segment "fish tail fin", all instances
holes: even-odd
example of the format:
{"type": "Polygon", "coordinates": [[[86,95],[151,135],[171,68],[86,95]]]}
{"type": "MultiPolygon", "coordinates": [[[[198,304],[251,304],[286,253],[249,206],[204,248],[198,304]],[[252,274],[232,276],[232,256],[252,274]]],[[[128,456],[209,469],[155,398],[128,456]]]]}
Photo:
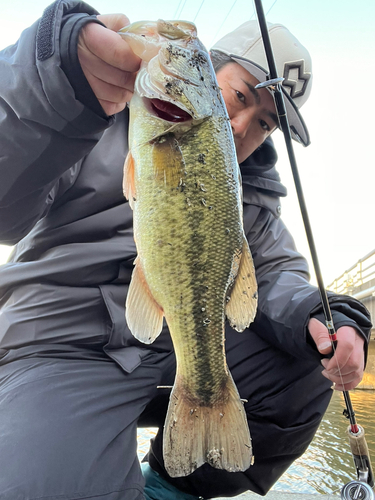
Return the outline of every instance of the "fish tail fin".
{"type": "Polygon", "coordinates": [[[247,470],[251,464],[252,454],[251,439],[245,410],[235,385],[231,376],[228,371],[228,380],[223,390],[222,399],[209,406],[198,406],[193,402],[198,400],[190,396],[186,391],[183,384],[178,382],[178,377],[172,391],[164,429],[163,453],[165,468],[171,477],[187,476],[206,462],[215,468],[222,469],[233,472],[247,470]]]}

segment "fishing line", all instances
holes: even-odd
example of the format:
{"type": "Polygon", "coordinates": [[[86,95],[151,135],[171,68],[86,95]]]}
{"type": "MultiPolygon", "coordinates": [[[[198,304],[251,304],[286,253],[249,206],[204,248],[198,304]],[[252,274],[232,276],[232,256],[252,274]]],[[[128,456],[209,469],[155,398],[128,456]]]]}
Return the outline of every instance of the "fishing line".
{"type": "MultiPolygon", "coordinates": [[[[267,15],[268,15],[274,6],[277,2],[279,0],[274,0],[273,4],[271,6],[268,10],[266,14],[267,15]]],[[[255,9],[250,19],[251,20],[252,20],[256,13],[255,9]]]]}
{"type": "Polygon", "coordinates": [[[205,2],[205,0],[202,0],[201,4],[193,20],[193,22],[194,24],[197,17],[198,16],[200,11],[202,7],[205,2]]]}
{"type": "Polygon", "coordinates": [[[234,0],[234,1],[224,20],[215,34],[210,44],[211,47],[216,39],[216,37],[222,28],[223,26],[230,14],[238,0],[234,0]]]}
{"type": "Polygon", "coordinates": [[[268,15],[274,6],[277,2],[279,0],[274,0],[273,4],[272,5],[267,12],[266,15],[268,15]]]}
{"type": "Polygon", "coordinates": [[[174,15],[173,18],[174,19],[178,18],[177,17],[177,14],[183,1],[184,0],[180,0],[174,15]]]}
{"type": "Polygon", "coordinates": [[[184,0],[182,7],[178,15],[177,14],[178,19],[181,15],[183,11],[186,4],[187,0],[184,0]]]}

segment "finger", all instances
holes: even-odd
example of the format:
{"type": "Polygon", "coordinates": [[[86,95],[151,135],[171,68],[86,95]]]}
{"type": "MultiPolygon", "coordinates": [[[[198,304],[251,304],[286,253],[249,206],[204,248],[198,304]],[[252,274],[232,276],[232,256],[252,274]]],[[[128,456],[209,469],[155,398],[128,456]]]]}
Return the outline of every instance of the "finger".
{"type": "Polygon", "coordinates": [[[341,385],[342,384],[337,384],[334,386],[334,390],[341,391],[341,392],[345,391],[349,391],[354,389],[358,386],[362,379],[360,377],[359,379],[347,384],[341,385]]]}
{"type": "Polygon", "coordinates": [[[352,355],[356,341],[357,332],[353,328],[349,327],[341,327],[337,332],[337,343],[335,349],[334,355],[329,361],[326,367],[327,371],[340,371],[344,370],[345,366],[352,355]]]}
{"type": "Polygon", "coordinates": [[[105,82],[128,90],[133,91],[136,74],[135,73],[125,72],[106,63],[90,52],[86,50],[81,52],[80,57],[80,62],[84,73],[88,72],[93,76],[105,82]]]}
{"type": "Polygon", "coordinates": [[[331,361],[333,360],[323,359],[321,362],[326,371],[333,375],[338,375],[345,376],[355,372],[363,372],[364,368],[364,360],[363,351],[362,349],[358,352],[355,351],[357,350],[353,350],[352,353],[345,364],[343,366],[339,366],[337,361],[331,368],[331,361]]]}
{"type": "Polygon", "coordinates": [[[359,382],[361,377],[360,376],[360,375],[354,372],[350,374],[344,376],[342,375],[335,375],[329,374],[326,370],[322,370],[322,375],[329,380],[334,383],[338,386],[344,386],[346,387],[353,382],[357,381],[359,382]]]}
{"type": "Polygon", "coordinates": [[[96,96],[99,101],[101,100],[119,104],[124,104],[130,100],[132,96],[132,92],[125,88],[110,84],[98,78],[93,75],[87,70],[85,73],[86,78],[96,96]]]}
{"type": "MultiPolygon", "coordinates": [[[[355,330],[350,327],[342,327],[337,331],[338,345],[344,350],[349,350],[352,352],[344,364],[338,366],[340,359],[337,351],[331,360],[323,359],[322,364],[326,369],[322,371],[323,376],[336,383],[336,390],[350,390],[357,386],[362,379],[364,371],[364,339],[355,330]],[[350,347],[344,344],[343,339],[350,344],[350,347]],[[351,339],[354,331],[353,343],[351,339]],[[332,366],[332,362],[335,362],[336,366],[332,366]]],[[[342,357],[340,361],[344,361],[342,357]]]]}
{"type": "Polygon", "coordinates": [[[103,109],[107,115],[107,116],[111,116],[116,114],[124,110],[126,106],[126,103],[115,103],[108,101],[103,100],[99,100],[99,102],[103,109]]]}
{"type": "Polygon", "coordinates": [[[354,389],[361,381],[363,375],[353,373],[351,376],[341,377],[330,376],[323,370],[322,375],[329,380],[334,383],[334,389],[341,391],[346,391],[354,389]]]}
{"type": "Polygon", "coordinates": [[[345,376],[349,375],[354,372],[357,371],[358,367],[356,364],[352,363],[351,364],[349,359],[348,363],[343,367],[339,369],[337,366],[333,368],[328,370],[327,367],[329,360],[325,359],[321,361],[321,362],[326,372],[333,376],[345,376]]]}
{"type": "Polygon", "coordinates": [[[113,31],[117,32],[122,28],[129,25],[130,24],[130,20],[129,19],[126,15],[117,13],[118,14],[109,14],[99,15],[97,16],[98,20],[102,22],[107,28],[113,31]]]}
{"type": "Polygon", "coordinates": [[[321,354],[329,354],[332,350],[332,344],[329,335],[328,329],[320,321],[315,318],[311,318],[308,324],[308,329],[312,338],[314,341],[318,349],[321,354]]]}
{"type": "Polygon", "coordinates": [[[108,64],[124,71],[135,72],[139,69],[140,63],[140,58],[134,54],[127,42],[117,33],[98,24],[94,23],[89,23],[82,29],[79,40],[79,47],[86,49],[108,64]]]}
{"type": "Polygon", "coordinates": [[[356,379],[360,378],[360,376],[356,371],[350,372],[350,373],[346,375],[340,374],[335,375],[326,371],[327,370],[322,370],[322,375],[326,378],[337,384],[346,384],[351,382],[356,379]]]}

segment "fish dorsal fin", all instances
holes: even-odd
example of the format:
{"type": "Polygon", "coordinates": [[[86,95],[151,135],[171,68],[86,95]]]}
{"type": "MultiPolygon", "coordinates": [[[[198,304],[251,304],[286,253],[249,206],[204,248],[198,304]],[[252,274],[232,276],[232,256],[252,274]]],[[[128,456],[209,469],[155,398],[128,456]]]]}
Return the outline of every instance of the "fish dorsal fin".
{"type": "Polygon", "coordinates": [[[245,237],[244,238],[241,257],[238,272],[227,303],[225,311],[230,324],[237,331],[242,332],[254,319],[257,307],[257,286],[254,265],[248,243],[245,237]]]}
{"type": "Polygon", "coordinates": [[[134,201],[136,200],[135,177],[135,162],[131,151],[129,151],[127,156],[125,160],[124,168],[123,183],[123,191],[124,195],[129,202],[130,207],[133,209],[134,205],[134,201]]]}
{"type": "Polygon", "coordinates": [[[157,303],[152,295],[147,283],[138,257],[135,262],[135,266],[133,271],[126,302],[126,311],[125,315],[128,326],[133,336],[143,343],[150,344],[158,337],[162,330],[163,322],[163,311],[157,303]]]}

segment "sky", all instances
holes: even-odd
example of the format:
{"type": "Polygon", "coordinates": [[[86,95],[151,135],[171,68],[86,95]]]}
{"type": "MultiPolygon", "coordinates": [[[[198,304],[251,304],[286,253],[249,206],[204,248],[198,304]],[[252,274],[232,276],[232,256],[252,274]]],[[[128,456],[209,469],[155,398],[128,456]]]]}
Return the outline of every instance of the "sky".
{"type": "MultiPolygon", "coordinates": [[[[373,155],[373,120],[375,115],[375,36],[374,32],[375,0],[304,0],[262,0],[267,21],[285,24],[308,49],[312,55],[314,84],[310,98],[301,111],[310,133],[311,145],[307,148],[295,143],[295,153],[324,282],[326,286],[375,248],[374,200],[375,196],[375,163],[373,155]]],[[[221,37],[248,19],[255,19],[253,0],[141,0],[130,2],[114,0],[90,0],[89,3],[101,13],[124,12],[131,21],[165,19],[183,19],[195,22],[201,39],[208,49],[221,37]]],[[[278,168],[283,184],[288,188],[288,197],[282,200],[282,217],[294,237],[298,250],[308,258],[314,282],[314,275],[290,168],[281,132],[277,131],[273,135],[279,156],[278,168]]],[[[22,31],[38,19],[49,2],[41,0],[0,0],[1,11],[0,26],[0,49],[15,42],[22,31]]],[[[0,246],[0,263],[6,260],[10,248],[0,246]]]]}

